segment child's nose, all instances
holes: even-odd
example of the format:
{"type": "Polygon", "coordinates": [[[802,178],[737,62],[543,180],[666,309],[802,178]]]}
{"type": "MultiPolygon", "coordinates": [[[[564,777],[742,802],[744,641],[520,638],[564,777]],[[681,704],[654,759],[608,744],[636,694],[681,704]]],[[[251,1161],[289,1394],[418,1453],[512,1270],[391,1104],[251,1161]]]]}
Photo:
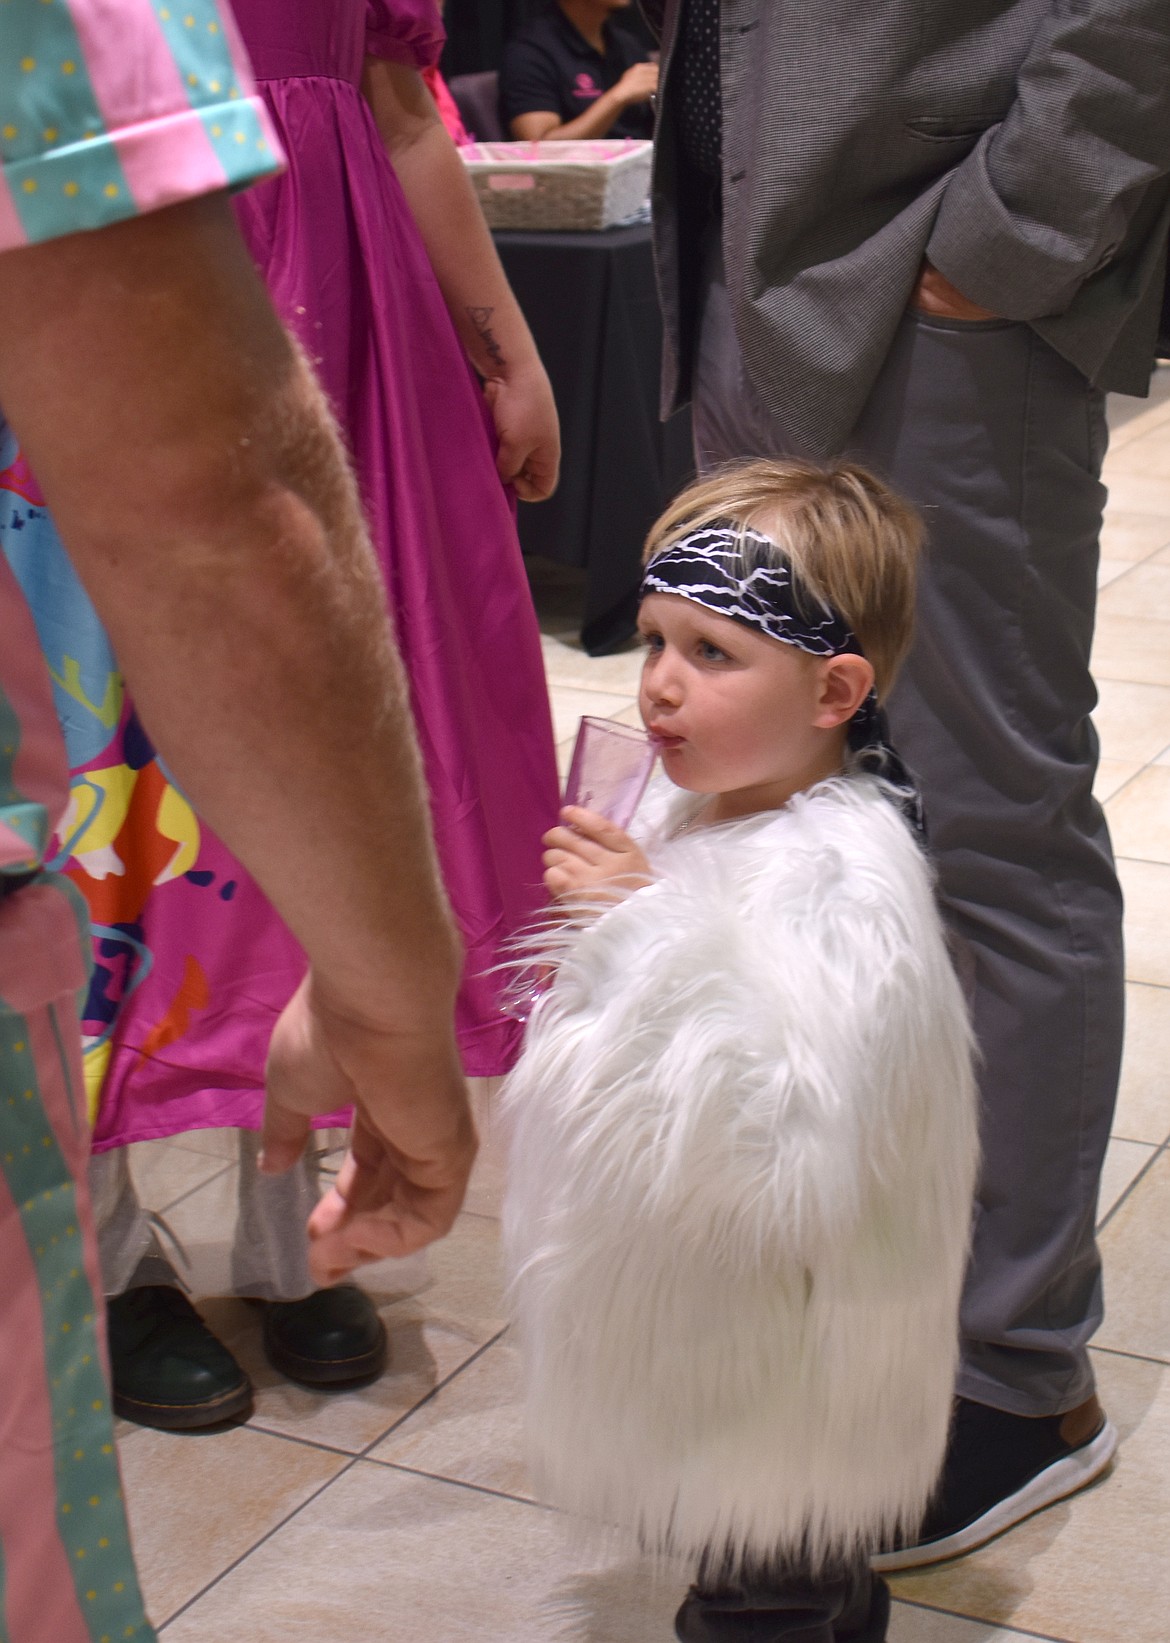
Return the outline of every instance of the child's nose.
{"type": "Polygon", "coordinates": [[[681,700],[681,680],[678,669],[672,666],[667,656],[659,656],[651,659],[644,672],[644,686],[648,696],[655,705],[678,706],[681,700]]]}

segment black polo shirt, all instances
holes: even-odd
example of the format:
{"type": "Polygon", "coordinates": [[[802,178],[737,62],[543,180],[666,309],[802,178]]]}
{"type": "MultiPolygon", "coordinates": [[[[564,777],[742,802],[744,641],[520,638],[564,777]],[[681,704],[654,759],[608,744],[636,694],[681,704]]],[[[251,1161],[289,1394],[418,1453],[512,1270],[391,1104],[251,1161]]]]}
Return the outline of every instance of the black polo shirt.
{"type": "MultiPolygon", "coordinates": [[[[537,112],[555,112],[565,124],[579,117],[634,64],[648,60],[648,51],[638,39],[608,19],[603,29],[606,51],[600,54],[583,37],[556,3],[524,26],[505,48],[500,73],[499,91],[500,111],[505,130],[510,136],[510,122],[519,115],[537,112]]],[[[649,138],[653,135],[653,111],[649,101],[626,108],[606,135],[616,137],[649,138]]]]}

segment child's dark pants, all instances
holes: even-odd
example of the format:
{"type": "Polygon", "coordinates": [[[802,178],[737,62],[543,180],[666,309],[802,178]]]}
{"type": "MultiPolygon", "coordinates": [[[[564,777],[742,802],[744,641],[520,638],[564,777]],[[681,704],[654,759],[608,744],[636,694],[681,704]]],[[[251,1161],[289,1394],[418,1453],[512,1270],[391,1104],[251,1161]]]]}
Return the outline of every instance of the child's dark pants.
{"type": "Polygon", "coordinates": [[[698,1585],[694,1586],[676,1616],[676,1635],[684,1643],[885,1643],[890,1607],[888,1587],[863,1564],[814,1576],[796,1569],[751,1571],[731,1579],[712,1579],[709,1570],[700,1569],[698,1585]]]}

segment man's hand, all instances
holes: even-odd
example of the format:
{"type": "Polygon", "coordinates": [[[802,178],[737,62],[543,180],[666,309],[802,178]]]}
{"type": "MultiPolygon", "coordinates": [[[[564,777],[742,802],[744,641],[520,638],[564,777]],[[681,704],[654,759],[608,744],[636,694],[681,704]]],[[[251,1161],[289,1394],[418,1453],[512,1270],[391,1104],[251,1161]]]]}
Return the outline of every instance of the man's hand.
{"type": "Polygon", "coordinates": [[[536,502],[549,498],[557,486],[560,460],[560,437],[558,416],[550,384],[542,365],[534,355],[531,364],[486,382],[484,392],[493,417],[498,439],[497,468],[503,482],[513,485],[520,500],[536,502]]]}
{"type": "Polygon", "coordinates": [[[410,1254],[449,1231],[460,1208],[478,1144],[451,1030],[389,1031],[348,1018],[328,1002],[310,974],[280,1018],[269,1050],[262,1167],[271,1174],[291,1167],[301,1155],[310,1130],[310,1119],[353,1103],[357,1110],[348,1152],[335,1186],[325,1195],[309,1222],[311,1271],[318,1283],[333,1283],[364,1262],[410,1254]]]}
{"type": "Polygon", "coordinates": [[[613,89],[615,97],[625,106],[639,104],[647,101],[657,93],[659,80],[659,68],[656,62],[647,61],[635,64],[625,71],[613,89]]]}
{"type": "Polygon", "coordinates": [[[580,807],[567,806],[561,810],[562,824],[544,835],[544,883],[551,897],[573,902],[596,900],[604,902],[616,899],[619,892],[632,890],[654,881],[650,866],[642,850],[625,831],[599,814],[580,807]]]}
{"type": "Polygon", "coordinates": [[[924,261],[918,280],[911,297],[910,305],[912,309],[927,315],[964,321],[982,321],[1001,318],[1001,316],[968,300],[943,274],[928,261],[924,261]]]}

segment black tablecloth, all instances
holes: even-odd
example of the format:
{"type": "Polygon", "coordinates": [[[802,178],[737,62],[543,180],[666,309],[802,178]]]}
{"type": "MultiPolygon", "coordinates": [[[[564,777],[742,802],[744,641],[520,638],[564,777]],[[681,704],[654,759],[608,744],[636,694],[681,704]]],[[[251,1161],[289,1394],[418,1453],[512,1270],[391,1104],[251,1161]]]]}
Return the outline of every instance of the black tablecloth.
{"type": "Polygon", "coordinates": [[[520,506],[520,539],[524,552],[587,569],[582,642],[589,654],[600,655],[623,644],[633,632],[642,540],[656,517],[693,471],[689,413],[682,412],[663,425],[658,419],[661,325],[652,268],[649,227],[639,226],[593,233],[498,232],[495,237],[504,267],[549,372],[560,416],[564,456],[558,493],[547,503],[520,506]]]}

